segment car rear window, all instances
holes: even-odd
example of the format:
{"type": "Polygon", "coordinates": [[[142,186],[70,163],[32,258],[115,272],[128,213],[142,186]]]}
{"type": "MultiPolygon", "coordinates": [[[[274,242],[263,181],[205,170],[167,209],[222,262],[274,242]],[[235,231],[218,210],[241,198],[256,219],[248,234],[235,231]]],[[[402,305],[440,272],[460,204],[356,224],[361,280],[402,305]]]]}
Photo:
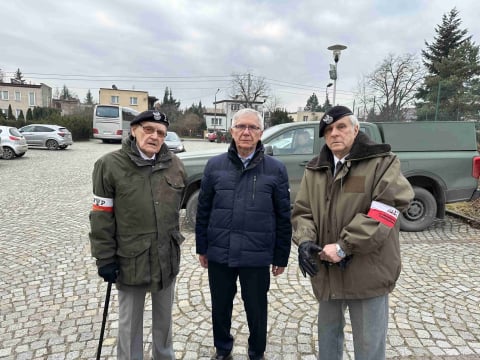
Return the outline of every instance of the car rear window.
{"type": "Polygon", "coordinates": [[[9,130],[10,134],[17,137],[22,137],[23,135],[16,129],[18,128],[10,128],[9,130]]]}

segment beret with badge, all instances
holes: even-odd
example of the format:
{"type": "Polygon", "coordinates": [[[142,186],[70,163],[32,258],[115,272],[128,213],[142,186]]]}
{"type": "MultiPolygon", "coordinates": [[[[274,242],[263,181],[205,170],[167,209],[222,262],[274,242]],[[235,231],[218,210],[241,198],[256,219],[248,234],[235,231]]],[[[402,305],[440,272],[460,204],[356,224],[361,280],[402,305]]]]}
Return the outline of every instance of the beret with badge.
{"type": "Polygon", "coordinates": [[[141,113],[134,118],[130,123],[131,126],[138,124],[142,122],[157,122],[163,124],[168,128],[169,124],[169,122],[166,115],[156,110],[148,110],[141,113]]]}
{"type": "Polygon", "coordinates": [[[328,110],[323,116],[320,121],[319,132],[319,137],[323,137],[325,129],[327,126],[346,116],[351,115],[353,115],[353,112],[348,108],[344,106],[338,105],[337,105],[328,110]]]}

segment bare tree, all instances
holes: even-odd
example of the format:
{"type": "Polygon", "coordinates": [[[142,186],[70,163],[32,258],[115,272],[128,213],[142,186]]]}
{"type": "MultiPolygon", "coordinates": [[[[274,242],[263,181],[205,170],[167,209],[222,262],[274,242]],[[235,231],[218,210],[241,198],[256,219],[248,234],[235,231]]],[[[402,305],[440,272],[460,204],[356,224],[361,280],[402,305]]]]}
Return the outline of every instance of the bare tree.
{"type": "Polygon", "coordinates": [[[368,87],[368,81],[364,75],[358,82],[358,87],[357,91],[355,95],[355,99],[357,100],[358,104],[357,110],[356,110],[358,118],[362,120],[368,120],[368,114],[371,112],[374,105],[374,100],[375,96],[371,93],[368,87]]]}
{"type": "Polygon", "coordinates": [[[245,107],[252,107],[254,102],[263,101],[267,96],[269,89],[268,85],[263,77],[257,77],[252,75],[249,73],[247,74],[232,74],[232,90],[230,95],[231,99],[234,99],[238,101],[245,107]]]}
{"type": "Polygon", "coordinates": [[[389,55],[374,72],[367,76],[367,81],[373,92],[376,99],[376,105],[379,111],[378,117],[384,121],[404,120],[406,108],[413,103],[417,90],[421,85],[425,76],[425,69],[418,58],[412,54],[406,54],[401,56],[389,55]]]}

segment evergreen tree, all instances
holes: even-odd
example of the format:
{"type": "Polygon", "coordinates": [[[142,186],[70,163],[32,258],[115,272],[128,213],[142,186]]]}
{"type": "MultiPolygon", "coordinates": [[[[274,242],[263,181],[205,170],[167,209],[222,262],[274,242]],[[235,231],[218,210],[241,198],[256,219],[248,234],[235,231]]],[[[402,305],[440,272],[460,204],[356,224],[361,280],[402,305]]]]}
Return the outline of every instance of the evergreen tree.
{"type": "Polygon", "coordinates": [[[33,120],[33,115],[32,110],[30,107],[27,111],[26,117],[26,121],[29,123],[31,123],[33,120]]]}
{"type": "Polygon", "coordinates": [[[423,62],[428,71],[423,84],[417,94],[417,116],[418,120],[457,120],[478,118],[480,96],[478,76],[480,72],[479,47],[471,40],[471,36],[467,36],[467,29],[460,29],[461,21],[458,16],[458,12],[455,8],[442,17],[442,24],[435,27],[436,35],[432,44],[425,42],[427,49],[422,51],[423,62]]]}
{"type": "Polygon", "coordinates": [[[165,113],[170,123],[173,123],[180,118],[181,114],[179,109],[180,105],[180,102],[173,98],[172,91],[167,86],[164,93],[163,100],[158,108],[161,112],[165,113]]]}
{"type": "Polygon", "coordinates": [[[18,68],[15,74],[14,79],[20,83],[23,84],[25,83],[25,79],[24,81],[23,76],[19,68],[18,68]]]}
{"type": "Polygon", "coordinates": [[[7,120],[10,120],[15,121],[16,119],[14,115],[13,114],[12,108],[10,103],[9,105],[8,108],[7,116],[7,120]]]}
{"type": "Polygon", "coordinates": [[[319,104],[318,98],[314,92],[309,98],[307,101],[306,105],[304,108],[305,111],[311,111],[313,112],[318,111],[322,111],[322,109],[320,105],[319,104]]]}
{"type": "Polygon", "coordinates": [[[270,120],[270,126],[278,125],[279,124],[293,122],[293,119],[289,116],[287,111],[285,110],[276,109],[276,110],[271,113],[270,120]]]}
{"type": "Polygon", "coordinates": [[[92,105],[94,104],[94,100],[91,92],[89,88],[88,90],[84,101],[84,103],[88,105],[92,105]]]}
{"type": "Polygon", "coordinates": [[[25,117],[23,111],[24,110],[20,110],[20,112],[19,116],[17,120],[23,122],[25,122],[25,117]]]}

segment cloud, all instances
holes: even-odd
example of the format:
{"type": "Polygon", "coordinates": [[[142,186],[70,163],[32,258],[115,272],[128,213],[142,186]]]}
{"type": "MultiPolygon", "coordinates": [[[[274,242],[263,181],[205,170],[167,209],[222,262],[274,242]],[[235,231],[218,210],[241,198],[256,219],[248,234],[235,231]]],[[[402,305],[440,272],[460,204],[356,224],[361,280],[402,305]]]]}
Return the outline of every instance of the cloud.
{"type": "Polygon", "coordinates": [[[336,43],[347,45],[338,64],[337,99],[347,105],[352,105],[359,77],[371,72],[389,54],[420,53],[426,41],[433,42],[436,26],[441,23],[442,16],[456,6],[462,20],[462,28],[467,28],[477,44],[480,25],[476,17],[480,11],[480,3],[476,0],[457,0],[455,5],[446,0],[375,0],[341,0],[327,4],[314,0],[293,1],[281,0],[240,0],[233,2],[217,0],[201,2],[191,0],[161,1],[156,2],[120,0],[113,2],[101,2],[90,0],[71,2],[15,0],[2,3],[2,29],[2,43],[4,50],[0,59],[0,68],[10,74],[20,68],[27,80],[60,88],[65,84],[83,99],[88,89],[97,97],[99,87],[110,87],[114,82],[118,87],[149,91],[152,96],[163,97],[165,86],[171,88],[174,96],[185,106],[198,101],[210,107],[217,88],[222,89],[216,98],[229,95],[229,78],[231,74],[248,72],[266,78],[274,95],[281,99],[282,105],[292,110],[304,105],[313,91],[323,98],[329,80],[328,69],[334,58],[327,47],[336,43]],[[17,26],[20,15],[22,26],[17,26]]]}

